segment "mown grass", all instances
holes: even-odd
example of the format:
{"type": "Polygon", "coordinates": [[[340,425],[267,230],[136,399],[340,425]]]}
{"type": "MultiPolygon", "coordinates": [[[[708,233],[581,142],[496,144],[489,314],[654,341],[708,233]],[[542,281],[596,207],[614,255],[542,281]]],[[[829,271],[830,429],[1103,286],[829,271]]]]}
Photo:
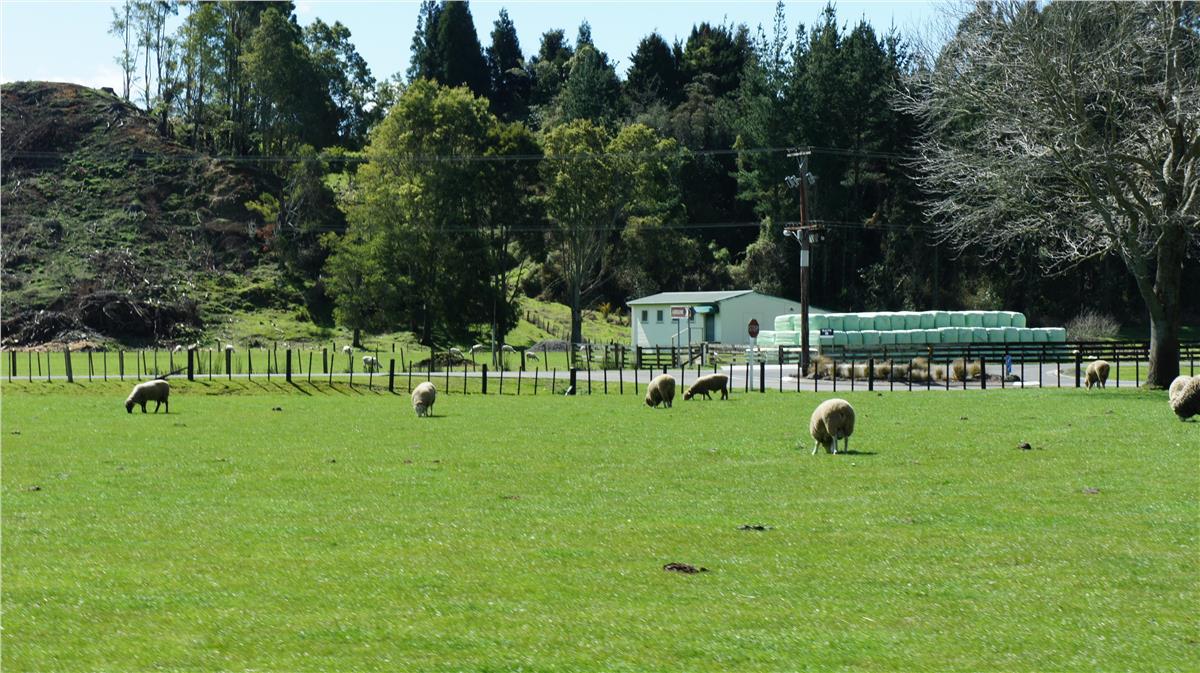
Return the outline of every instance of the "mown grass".
{"type": "Polygon", "coordinates": [[[844,394],[860,412],[851,455],[809,455],[806,417],[824,395],[768,392],[650,411],[633,396],[522,399],[476,395],[443,397],[432,419],[416,420],[404,395],[275,383],[178,383],[169,415],[124,414],[122,385],[4,384],[2,412],[5,639],[1,663],[5,671],[727,670],[1018,671],[1195,670],[1200,667],[1200,468],[1198,424],[1175,421],[1161,392],[1052,390],[844,394]],[[708,567],[696,576],[662,571],[669,561],[708,567]]]}

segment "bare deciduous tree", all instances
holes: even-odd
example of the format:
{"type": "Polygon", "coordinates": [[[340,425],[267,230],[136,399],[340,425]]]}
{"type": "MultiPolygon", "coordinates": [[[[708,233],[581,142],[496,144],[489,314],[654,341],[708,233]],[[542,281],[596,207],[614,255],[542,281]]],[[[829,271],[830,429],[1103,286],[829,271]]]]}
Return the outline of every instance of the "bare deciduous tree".
{"type": "Polygon", "coordinates": [[[1134,278],[1149,315],[1151,330],[1149,385],[1167,386],[1178,373],[1183,267],[1200,242],[1200,13],[1195,3],[1062,2],[1040,7],[1035,3],[1007,2],[976,5],[930,69],[918,72],[899,104],[922,119],[924,131],[918,163],[926,188],[934,195],[930,210],[946,242],[1001,258],[1018,243],[1036,241],[1049,272],[1061,272],[1091,258],[1116,253],[1134,278]]]}

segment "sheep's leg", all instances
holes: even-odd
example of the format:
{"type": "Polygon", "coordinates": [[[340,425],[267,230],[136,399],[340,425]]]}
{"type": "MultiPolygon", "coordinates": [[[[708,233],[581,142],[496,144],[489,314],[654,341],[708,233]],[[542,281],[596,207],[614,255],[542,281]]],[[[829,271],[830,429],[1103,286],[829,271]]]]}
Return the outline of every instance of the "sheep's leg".
{"type": "Polygon", "coordinates": [[[155,413],[157,414],[162,404],[161,400],[156,400],[156,406],[154,412],[155,413]]]}
{"type": "Polygon", "coordinates": [[[820,442],[816,441],[814,441],[814,446],[812,450],[811,455],[815,455],[817,452],[819,445],[820,447],[820,442]]]}
{"type": "Polygon", "coordinates": [[[839,438],[837,435],[834,435],[832,439],[831,446],[832,447],[831,454],[837,454],[838,450],[837,450],[839,438]]]}
{"type": "Polygon", "coordinates": [[[147,413],[147,404],[145,401],[141,401],[143,402],[140,402],[141,409],[144,414],[147,413]]]}

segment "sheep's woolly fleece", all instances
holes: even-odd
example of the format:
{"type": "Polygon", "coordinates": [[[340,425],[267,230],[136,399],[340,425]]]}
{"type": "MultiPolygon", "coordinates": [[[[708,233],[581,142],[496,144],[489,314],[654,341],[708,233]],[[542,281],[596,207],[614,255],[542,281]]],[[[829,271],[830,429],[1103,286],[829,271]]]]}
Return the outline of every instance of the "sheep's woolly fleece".
{"type": "Polygon", "coordinates": [[[1200,376],[1186,377],[1187,376],[1176,377],[1169,389],[1169,403],[1174,413],[1182,420],[1186,420],[1200,413],[1200,376]]]}

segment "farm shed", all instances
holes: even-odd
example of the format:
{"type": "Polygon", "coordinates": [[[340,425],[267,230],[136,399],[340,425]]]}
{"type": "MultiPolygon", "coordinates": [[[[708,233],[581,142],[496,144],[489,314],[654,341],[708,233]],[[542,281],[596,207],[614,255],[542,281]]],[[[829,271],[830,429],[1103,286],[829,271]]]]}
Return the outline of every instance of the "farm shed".
{"type": "MultiPolygon", "coordinates": [[[[631,312],[631,345],[644,347],[684,345],[702,343],[748,344],[747,324],[756,319],[764,332],[772,329],[777,316],[800,312],[800,302],[763,294],[749,290],[699,292],[664,292],[628,301],[631,312]],[[677,320],[672,318],[672,307],[687,309],[687,317],[677,320]]],[[[810,314],[824,314],[826,310],[810,306],[810,314]]]]}

